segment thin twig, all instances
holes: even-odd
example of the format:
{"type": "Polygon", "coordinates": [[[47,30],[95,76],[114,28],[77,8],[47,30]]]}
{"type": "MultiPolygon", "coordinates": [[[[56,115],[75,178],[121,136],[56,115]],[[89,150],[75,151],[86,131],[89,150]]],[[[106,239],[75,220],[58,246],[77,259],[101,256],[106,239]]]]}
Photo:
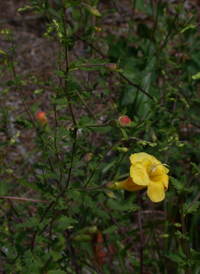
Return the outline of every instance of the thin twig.
{"type": "MultiPolygon", "coordinates": [[[[77,134],[77,129],[76,127],[77,125],[74,113],[73,112],[71,105],[71,100],[69,91],[68,84],[67,80],[65,78],[65,86],[67,94],[67,99],[69,103],[68,104],[69,109],[73,122],[75,128],[74,131],[74,140],[72,149],[71,164],[70,168],[69,169],[68,177],[65,188],[68,188],[69,186],[70,178],[71,180],[72,165],[75,153],[76,140],[77,134]]],[[[66,24],[65,15],[66,9],[63,0],[61,0],[63,8],[63,25],[64,29],[65,39],[67,39],[67,33],[66,24]]],[[[66,75],[68,75],[69,67],[68,52],[68,48],[69,47],[65,46],[65,52],[66,70],[66,75]]]]}
{"type": "Polygon", "coordinates": [[[140,251],[140,274],[143,274],[143,248],[144,250],[143,235],[142,227],[141,216],[141,197],[139,191],[138,193],[138,208],[139,206],[138,211],[138,220],[140,235],[140,244],[141,242],[140,251]]]}
{"type": "Polygon", "coordinates": [[[37,202],[35,203],[40,202],[48,204],[48,201],[44,201],[35,199],[24,198],[18,197],[4,196],[0,196],[0,199],[4,199],[19,200],[33,202],[37,202]]]}
{"type": "MultiPolygon", "coordinates": [[[[88,263],[82,259],[80,259],[81,262],[86,265],[90,268],[91,268],[91,270],[95,271],[99,274],[103,274],[104,273],[100,272],[96,266],[95,264],[95,267],[97,268],[94,268],[88,263]]],[[[93,261],[91,257],[90,257],[92,261],[93,261]]]]}
{"type": "Polygon", "coordinates": [[[75,91],[76,93],[83,103],[91,116],[95,119],[97,119],[97,118],[93,113],[85,101],[76,89],[75,91]]]}
{"type": "Polygon", "coordinates": [[[139,249],[137,246],[127,234],[124,230],[119,224],[112,216],[102,203],[98,202],[98,203],[102,208],[109,216],[116,225],[126,237],[134,247],[137,251],[140,251],[140,247],[139,249]]]}
{"type": "MultiPolygon", "coordinates": [[[[185,221],[183,209],[184,200],[183,199],[183,195],[181,198],[181,211],[180,209],[181,213],[180,211],[181,215],[182,231],[182,232],[185,236],[186,232],[185,221]]],[[[187,261],[189,260],[189,256],[188,249],[187,240],[185,239],[183,239],[185,247],[185,252],[187,261]]]]}
{"type": "Polygon", "coordinates": [[[200,191],[198,194],[190,205],[187,209],[186,211],[188,211],[194,204],[199,198],[200,196],[200,191]]]}
{"type": "Polygon", "coordinates": [[[98,168],[100,164],[103,160],[107,154],[114,146],[120,142],[121,142],[121,139],[117,141],[111,146],[109,148],[105,153],[102,158],[99,162],[94,170],[91,175],[84,187],[85,188],[86,188],[94,174],[96,169],[98,169],[98,168]]]}
{"type": "Polygon", "coordinates": [[[152,100],[154,101],[153,97],[149,94],[146,92],[140,87],[136,84],[135,84],[122,74],[123,73],[118,72],[119,75],[127,81],[130,85],[135,87],[147,96],[152,100]]]}

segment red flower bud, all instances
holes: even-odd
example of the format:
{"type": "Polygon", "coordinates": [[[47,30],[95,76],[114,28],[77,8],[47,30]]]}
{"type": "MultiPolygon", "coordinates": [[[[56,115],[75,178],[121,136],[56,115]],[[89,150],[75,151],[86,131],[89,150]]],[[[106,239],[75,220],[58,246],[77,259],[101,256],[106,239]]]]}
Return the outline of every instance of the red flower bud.
{"type": "Polygon", "coordinates": [[[129,117],[124,115],[124,116],[119,117],[118,121],[121,127],[128,127],[130,125],[131,121],[129,117]]]}
{"type": "Polygon", "coordinates": [[[47,119],[45,112],[41,111],[36,114],[36,118],[41,124],[42,125],[48,124],[46,123],[48,122],[47,119]]]}

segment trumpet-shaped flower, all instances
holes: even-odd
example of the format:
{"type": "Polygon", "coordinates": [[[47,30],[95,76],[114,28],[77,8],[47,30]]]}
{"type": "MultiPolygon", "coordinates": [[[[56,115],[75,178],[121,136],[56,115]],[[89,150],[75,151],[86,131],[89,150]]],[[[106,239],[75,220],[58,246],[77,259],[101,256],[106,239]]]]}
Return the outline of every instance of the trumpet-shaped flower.
{"type": "Polygon", "coordinates": [[[116,185],[118,189],[124,189],[130,191],[137,191],[147,187],[147,194],[152,202],[158,202],[162,201],[165,197],[165,192],[168,188],[169,178],[167,174],[169,171],[164,165],[153,156],[143,152],[139,153],[135,153],[130,156],[131,165],[130,170],[130,177],[125,180],[121,182],[113,183],[108,183],[107,188],[114,189],[116,185]]]}

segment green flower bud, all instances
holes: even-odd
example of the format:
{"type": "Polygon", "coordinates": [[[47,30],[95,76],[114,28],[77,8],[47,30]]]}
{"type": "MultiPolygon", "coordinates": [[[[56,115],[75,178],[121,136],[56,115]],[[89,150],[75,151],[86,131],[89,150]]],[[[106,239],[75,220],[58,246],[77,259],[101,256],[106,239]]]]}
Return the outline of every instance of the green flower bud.
{"type": "Polygon", "coordinates": [[[91,236],[90,235],[80,234],[78,235],[74,237],[73,236],[73,241],[80,242],[90,241],[91,240],[91,236]]]}
{"type": "Polygon", "coordinates": [[[81,230],[81,233],[85,234],[83,233],[88,233],[92,234],[97,233],[98,229],[97,226],[92,226],[94,227],[85,227],[85,228],[81,230]]]}
{"type": "Polygon", "coordinates": [[[117,70],[117,64],[113,63],[107,63],[109,64],[104,64],[104,67],[108,70],[112,72],[116,72],[117,70]]]}
{"type": "Polygon", "coordinates": [[[126,153],[130,150],[128,148],[124,147],[117,147],[117,150],[120,152],[126,153]]]}
{"type": "Polygon", "coordinates": [[[91,161],[92,157],[93,159],[93,153],[88,153],[84,156],[83,161],[85,161],[87,162],[91,161]]]}
{"type": "Polygon", "coordinates": [[[109,197],[108,198],[116,199],[116,197],[113,192],[110,191],[106,189],[104,190],[105,194],[109,197]]]}
{"type": "Polygon", "coordinates": [[[86,7],[89,12],[96,17],[101,18],[102,16],[102,14],[95,8],[84,3],[81,4],[85,7],[86,7]]]}

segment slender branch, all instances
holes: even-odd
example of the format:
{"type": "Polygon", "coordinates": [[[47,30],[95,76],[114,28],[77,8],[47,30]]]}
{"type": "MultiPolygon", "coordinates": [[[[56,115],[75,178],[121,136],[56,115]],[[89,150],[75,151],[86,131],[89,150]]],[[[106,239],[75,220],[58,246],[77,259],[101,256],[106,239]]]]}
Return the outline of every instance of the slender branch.
{"type": "MultiPolygon", "coordinates": [[[[185,236],[186,232],[185,221],[183,209],[184,199],[182,195],[181,200],[181,207],[180,211],[181,215],[182,231],[182,232],[185,236]]],[[[188,249],[187,240],[185,239],[183,239],[185,248],[186,259],[187,261],[189,260],[189,256],[188,249]]],[[[189,273],[190,274],[192,274],[190,268],[188,269],[189,273]]]]}
{"type": "Polygon", "coordinates": [[[80,128],[89,127],[89,128],[96,127],[102,127],[109,126],[111,121],[115,122],[114,121],[116,120],[111,120],[109,121],[104,124],[99,124],[93,125],[95,124],[91,125],[86,125],[80,126],[80,128]]]}
{"type": "Polygon", "coordinates": [[[97,264],[94,264],[93,260],[90,255],[89,253],[88,255],[95,266],[95,268],[94,268],[88,263],[84,260],[82,259],[80,259],[81,262],[86,265],[90,268],[91,268],[91,270],[95,271],[99,274],[103,274],[103,273],[99,271],[96,265],[97,264]]]}
{"type": "MultiPolygon", "coordinates": [[[[57,116],[57,112],[56,105],[54,105],[54,109],[55,123],[54,141],[54,145],[56,152],[56,156],[58,160],[58,161],[60,164],[60,160],[57,147],[57,129],[58,125],[57,116]]],[[[62,167],[59,168],[60,172],[59,186],[58,187],[60,191],[61,188],[61,184],[63,175],[62,171],[62,167]]],[[[58,59],[61,59],[61,43],[59,43],[59,55],[58,59]]],[[[60,77],[58,75],[59,81],[59,87],[58,85],[59,89],[60,89],[62,81],[60,77]]],[[[58,62],[59,66],[59,70],[61,70],[61,67],[60,62],[58,62]]],[[[56,93],[56,100],[58,97],[58,90],[56,93]]]]}
{"type": "Polygon", "coordinates": [[[122,74],[123,73],[118,72],[119,75],[127,81],[130,85],[135,87],[147,96],[152,100],[154,101],[153,97],[149,94],[146,92],[140,87],[136,84],[135,84],[122,74]]]}
{"type": "Polygon", "coordinates": [[[186,211],[188,211],[194,204],[199,198],[200,196],[200,191],[198,194],[190,205],[187,209],[186,211]]]}
{"type": "Polygon", "coordinates": [[[49,238],[48,249],[48,254],[50,250],[50,244],[52,232],[53,223],[53,219],[50,224],[49,234],[49,238]]]}
{"type": "MultiPolygon", "coordinates": [[[[186,187],[187,189],[190,185],[196,174],[197,173],[193,173],[193,175],[192,173],[187,183],[186,187]]],[[[200,165],[197,167],[200,168],[200,165]]]]}
{"type": "Polygon", "coordinates": [[[0,199],[4,199],[19,200],[23,201],[36,202],[36,203],[39,202],[46,203],[47,205],[48,201],[44,201],[35,199],[24,198],[18,197],[4,196],[0,196],[0,199]]]}
{"type": "Polygon", "coordinates": [[[112,216],[109,212],[104,206],[104,205],[99,202],[98,203],[102,208],[109,216],[116,225],[126,237],[132,244],[137,251],[141,251],[140,250],[137,246],[127,234],[124,230],[112,216]]]}
{"type": "Polygon", "coordinates": [[[111,146],[110,147],[105,153],[102,158],[102,160],[100,160],[93,172],[85,185],[84,188],[86,188],[89,183],[95,172],[95,169],[97,169],[107,154],[114,146],[120,142],[121,142],[121,139],[117,141],[111,146]]]}
{"type": "MultiPolygon", "coordinates": [[[[179,32],[179,43],[178,54],[178,58],[177,63],[179,67],[180,62],[180,58],[181,46],[181,35],[179,23],[179,17],[177,14],[177,21],[179,32]]],[[[167,152],[166,157],[165,163],[167,163],[171,150],[172,146],[172,144],[171,144],[167,152]]],[[[173,107],[172,114],[175,110],[177,105],[178,98],[178,95],[176,95],[175,101],[173,107]]],[[[180,82],[180,70],[178,69],[177,77],[178,77],[177,87],[179,88],[180,82]]],[[[173,126],[174,122],[174,118],[171,122],[171,126],[173,126]]],[[[180,0],[179,1],[180,3],[180,0]]]]}
{"type": "Polygon", "coordinates": [[[155,12],[155,7],[154,0],[151,0],[152,6],[153,16],[153,20],[155,23],[156,19],[155,12]]]}
{"type": "Polygon", "coordinates": [[[143,274],[143,251],[144,247],[143,236],[142,226],[141,217],[141,197],[139,191],[138,194],[138,208],[139,206],[138,213],[138,221],[139,225],[140,237],[140,242],[141,244],[139,252],[140,250],[140,274],[143,274]]]}
{"type": "Polygon", "coordinates": [[[94,259],[93,259],[87,249],[86,251],[87,253],[94,266],[97,273],[100,274],[102,273],[100,272],[94,259]]]}
{"type": "MultiPolygon", "coordinates": [[[[71,165],[69,169],[69,172],[67,181],[65,189],[69,187],[70,178],[71,180],[72,165],[75,153],[76,140],[77,134],[77,128],[75,128],[74,131],[74,139],[72,151],[71,161],[71,165]]],[[[71,100],[68,85],[66,78],[65,81],[65,86],[67,94],[67,99],[69,103],[68,105],[71,116],[73,121],[74,127],[78,126],[77,125],[74,113],[73,112],[71,105],[71,100]]],[[[66,26],[65,13],[66,11],[63,0],[61,0],[63,8],[63,24],[65,36],[65,39],[67,39],[67,33],[66,26]]],[[[68,53],[68,48],[66,44],[65,47],[65,52],[66,70],[66,75],[68,75],[69,68],[68,53]]]]}
{"type": "Polygon", "coordinates": [[[97,119],[97,118],[93,113],[85,101],[76,89],[75,91],[76,93],[83,103],[91,116],[95,119],[97,119]]]}
{"type": "MultiPolygon", "coordinates": [[[[43,221],[46,215],[54,204],[54,202],[51,202],[47,209],[45,211],[42,217],[39,222],[39,224],[43,221]]],[[[38,230],[36,230],[33,235],[33,237],[31,247],[31,248],[32,253],[34,249],[34,245],[38,230]]]]}
{"type": "MultiPolygon", "coordinates": [[[[73,246],[71,244],[70,247],[72,253],[73,259],[73,263],[75,267],[76,274],[79,274],[79,270],[77,260],[76,258],[76,254],[73,246]]],[[[66,233],[67,232],[68,239],[70,237],[68,229],[67,229],[66,233]]]]}
{"type": "Polygon", "coordinates": [[[100,50],[95,47],[90,43],[84,39],[83,39],[73,32],[73,34],[76,38],[80,40],[89,46],[93,49],[98,53],[99,53],[99,56],[100,54],[103,58],[107,58],[106,57],[100,50]]]}

